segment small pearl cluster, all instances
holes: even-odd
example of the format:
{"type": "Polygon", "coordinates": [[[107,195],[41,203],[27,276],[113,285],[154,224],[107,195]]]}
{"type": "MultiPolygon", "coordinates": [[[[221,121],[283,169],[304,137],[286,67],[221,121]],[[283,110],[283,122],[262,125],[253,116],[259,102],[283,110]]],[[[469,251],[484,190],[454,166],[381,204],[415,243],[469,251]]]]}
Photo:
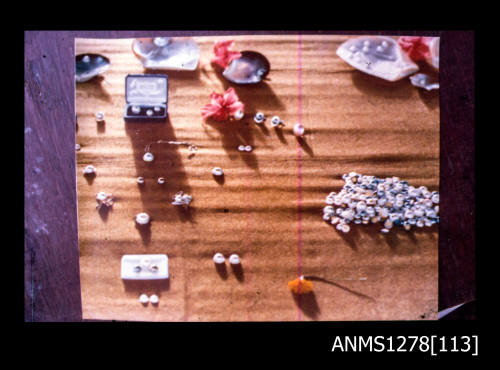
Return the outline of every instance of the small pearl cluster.
{"type": "Polygon", "coordinates": [[[113,205],[114,201],[112,194],[108,194],[104,192],[98,192],[96,196],[96,200],[98,204],[97,207],[99,209],[103,206],[109,207],[113,205]]]}
{"type": "Polygon", "coordinates": [[[327,205],[323,210],[323,219],[336,226],[337,230],[346,233],[350,231],[349,223],[364,224],[384,222],[381,232],[388,233],[393,226],[403,226],[406,230],[410,230],[411,226],[424,227],[429,227],[439,222],[439,193],[435,191],[431,192],[424,186],[416,188],[409,185],[407,181],[402,181],[396,177],[381,179],[371,176],[366,176],[352,172],[342,176],[345,182],[343,189],[338,193],[332,192],[326,198],[327,205]]]}
{"type": "Polygon", "coordinates": [[[171,203],[174,205],[184,205],[189,206],[189,205],[193,199],[191,195],[185,194],[181,191],[174,196],[174,201],[171,203]]]}

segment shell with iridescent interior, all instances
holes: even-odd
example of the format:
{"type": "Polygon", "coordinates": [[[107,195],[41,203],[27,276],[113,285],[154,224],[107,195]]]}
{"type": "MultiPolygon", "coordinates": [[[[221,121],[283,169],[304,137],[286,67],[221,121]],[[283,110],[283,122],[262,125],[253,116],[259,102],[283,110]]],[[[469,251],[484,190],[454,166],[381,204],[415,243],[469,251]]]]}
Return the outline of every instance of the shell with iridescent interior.
{"type": "Polygon", "coordinates": [[[140,60],[144,68],[155,70],[185,70],[192,71],[197,69],[200,53],[200,48],[194,39],[189,37],[157,37],[153,38],[138,38],[133,40],[132,47],[133,54],[140,60]]]}
{"type": "Polygon", "coordinates": [[[106,57],[102,55],[98,54],[90,54],[82,54],[76,55],[75,60],[75,79],[77,83],[85,82],[93,78],[98,75],[103,73],[109,68],[110,64],[110,60],[106,57]]]}
{"type": "Polygon", "coordinates": [[[337,55],[350,65],[355,68],[365,73],[390,81],[397,81],[418,71],[419,68],[402,50],[395,40],[389,37],[379,36],[363,36],[349,39],[340,45],[337,51],[337,55]]]}
{"type": "Polygon", "coordinates": [[[253,51],[241,51],[241,57],[233,60],[231,62],[225,69],[223,72],[223,76],[230,81],[237,84],[253,84],[261,82],[266,77],[270,71],[270,64],[267,58],[263,54],[253,51]]]}

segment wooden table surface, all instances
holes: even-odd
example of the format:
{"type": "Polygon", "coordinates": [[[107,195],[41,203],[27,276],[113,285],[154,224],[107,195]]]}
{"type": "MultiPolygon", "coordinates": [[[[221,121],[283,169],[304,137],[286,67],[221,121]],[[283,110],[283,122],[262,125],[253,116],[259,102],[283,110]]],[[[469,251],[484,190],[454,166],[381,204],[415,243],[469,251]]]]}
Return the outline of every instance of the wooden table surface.
{"type": "Polygon", "coordinates": [[[398,176],[413,185],[439,190],[440,148],[439,91],[426,92],[413,87],[407,79],[390,83],[355,70],[335,55],[336,48],[349,36],[320,35],[234,36],[236,50],[256,50],[267,56],[272,66],[268,81],[255,86],[234,86],[221,77],[209,62],[214,41],[229,37],[195,37],[201,48],[200,66],[195,72],[169,72],[169,120],[165,123],[123,123],[125,75],[146,72],[131,51],[131,39],[76,39],[75,53],[102,53],[112,60],[104,81],[95,80],[76,85],[77,141],[82,147],[76,154],[81,289],[83,318],[152,321],[409,320],[436,319],[438,304],[438,226],[410,232],[397,229],[386,236],[379,233],[380,226],[353,225],[351,233],[343,235],[322,220],[325,195],[342,187],[341,174],[352,171],[377,177],[398,176]],[[171,276],[168,283],[125,284],[120,278],[120,262],[122,254],[167,253],[171,276]],[[246,107],[243,121],[227,123],[203,122],[200,112],[213,90],[220,93],[232,85],[246,107]],[[150,165],[141,160],[147,144],[157,140],[189,141],[200,147],[193,158],[189,158],[187,149],[165,145],[152,145],[155,160],[150,165]],[[217,273],[211,257],[217,252],[241,255],[242,271],[233,271],[227,262],[227,276],[217,273]],[[302,274],[316,277],[313,294],[295,298],[288,289],[287,282],[302,274]],[[255,125],[252,118],[257,111],[282,117],[286,126],[281,130],[255,125]],[[95,197],[101,191],[113,193],[117,201],[107,215],[97,212],[95,197]],[[189,213],[170,205],[173,196],[179,189],[194,196],[189,213]],[[134,223],[135,214],[146,211],[153,219],[149,233],[139,232],[134,223]],[[160,305],[144,307],[137,300],[141,293],[160,295],[160,305]],[[308,130],[304,143],[296,140],[290,128],[300,120],[308,130]],[[97,176],[90,182],[82,176],[82,169],[90,163],[97,168],[97,176]],[[209,171],[215,166],[225,169],[224,183],[216,182],[209,171]],[[105,112],[106,124],[97,126],[94,116],[97,111],[105,112]],[[236,147],[241,144],[254,146],[252,153],[239,153],[236,147]],[[147,180],[142,190],[135,182],[139,175],[147,180]],[[167,178],[164,187],[156,183],[157,177],[167,178]]]}

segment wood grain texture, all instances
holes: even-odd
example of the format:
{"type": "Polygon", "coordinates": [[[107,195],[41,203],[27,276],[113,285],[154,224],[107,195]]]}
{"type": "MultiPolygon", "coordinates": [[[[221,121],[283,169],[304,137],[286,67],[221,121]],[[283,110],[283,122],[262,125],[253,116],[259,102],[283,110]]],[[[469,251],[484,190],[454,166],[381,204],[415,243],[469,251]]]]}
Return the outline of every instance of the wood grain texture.
{"type": "MultiPolygon", "coordinates": [[[[287,223],[297,222],[297,212],[291,204],[294,184],[287,185],[275,198],[268,198],[276,184],[271,178],[276,177],[281,181],[293,165],[283,158],[298,152],[294,138],[285,130],[284,143],[274,132],[260,133],[241,127],[247,135],[237,139],[208,125],[202,135],[194,133],[187,119],[192,112],[182,112],[180,101],[189,97],[179,77],[176,87],[188,97],[180,98],[177,94],[170,126],[174,128],[160,133],[199,140],[210,133],[218,145],[206,143],[194,159],[187,160],[184,150],[158,149],[160,155],[173,155],[174,185],[184,185],[195,195],[193,223],[179,214],[155,211],[156,195],[163,202],[172,194],[139,194],[137,198],[119,178],[134,177],[139,167],[138,152],[142,150],[142,138],[132,130],[124,135],[113,121],[106,122],[105,132],[97,132],[94,122],[85,124],[89,140],[92,135],[101,139],[117,132],[117,137],[109,137],[105,145],[122,140],[133,149],[132,161],[119,162],[126,172],[111,173],[105,166],[106,182],[114,185],[122,197],[106,222],[108,226],[133,213],[133,207],[123,205],[138,199],[159,216],[157,230],[152,229],[148,250],[163,250],[162,241],[173,241],[183,231],[184,246],[171,246],[176,273],[162,300],[163,310],[148,312],[143,318],[149,320],[201,320],[206,319],[239,320],[277,319],[294,320],[300,315],[295,301],[293,305],[282,284],[297,272],[297,250],[296,229],[283,234],[271,215],[277,211],[287,223]],[[232,252],[241,240],[245,240],[244,283],[238,282],[229,270],[228,280],[222,283],[213,276],[213,266],[198,261],[211,258],[213,246],[232,252]],[[209,154],[236,174],[221,187],[213,189],[213,180],[201,173],[209,169],[204,159],[209,154]],[[224,137],[228,137],[225,147],[232,148],[235,140],[255,140],[256,150],[248,161],[224,147],[224,137]],[[233,229],[229,237],[219,228],[203,230],[202,222],[212,220],[216,214],[219,220],[226,218],[233,229]],[[264,196],[277,203],[276,211],[255,205],[251,213],[247,205],[264,196]],[[205,199],[200,194],[209,190],[223,191],[227,208],[214,199],[205,199]],[[205,249],[189,254],[186,249],[202,240],[209,240],[205,249]],[[263,158],[265,151],[267,156],[272,153],[280,165],[272,170],[263,158]],[[221,315],[218,301],[233,308],[230,315],[221,315]],[[174,221],[182,223],[180,230],[169,230],[174,221]],[[271,240],[271,248],[262,248],[259,242],[271,240]],[[273,258],[281,258],[278,266],[268,262],[273,258]],[[198,298],[181,302],[185,295],[198,298]],[[280,240],[281,235],[289,235],[289,240],[280,240]],[[213,300],[206,305],[205,296],[213,300]],[[155,239],[162,232],[164,239],[155,239]]],[[[25,213],[25,321],[81,320],[79,285],[74,151],[73,90],[71,68],[50,68],[56,65],[73,65],[73,37],[131,37],[152,35],[152,32],[27,32],[25,43],[25,213]]],[[[444,32],[442,36],[442,64],[450,67],[441,71],[441,167],[442,221],[440,227],[440,247],[439,307],[444,308],[475,296],[474,264],[469,263],[474,257],[473,206],[474,202],[473,155],[473,54],[469,48],[473,45],[473,33],[444,32]],[[458,176],[451,182],[448,175],[450,169],[458,176]],[[458,197],[463,201],[458,207],[454,200],[458,197]],[[463,63],[453,62],[458,55],[463,63]]],[[[323,171],[331,171],[331,177],[315,177],[321,186],[308,182],[308,153],[304,150],[303,211],[303,273],[317,275],[334,270],[349,274],[371,271],[361,261],[377,262],[377,258],[399,259],[401,268],[409,261],[432,255],[435,249],[405,256],[399,242],[393,250],[387,243],[382,254],[364,247],[365,241],[371,234],[360,229],[353,245],[358,246],[357,252],[330,230],[326,230],[332,243],[318,253],[319,236],[316,210],[327,191],[342,184],[333,178],[348,167],[358,166],[359,171],[377,169],[382,173],[389,168],[408,178],[407,166],[386,163],[393,157],[365,155],[366,167],[354,156],[339,157],[335,147],[324,150],[322,142],[340,142],[343,130],[321,129],[320,111],[303,117],[304,123],[318,124],[317,131],[312,132],[312,152],[316,158],[340,158],[339,163],[333,163],[323,171]],[[354,262],[358,265],[341,264],[324,266],[332,260],[354,262]],[[326,260],[320,255],[326,249],[326,260]],[[378,165],[367,166],[370,160],[378,165]]],[[[342,287],[317,283],[316,303],[320,310],[314,317],[321,320],[362,317],[367,312],[343,313],[332,307],[340,301],[354,308],[367,300],[351,292],[364,292],[362,283],[339,282],[342,287]]],[[[292,87],[283,85],[275,96],[284,96],[291,101],[253,100],[256,109],[270,109],[292,121],[292,87]]],[[[113,291],[115,282],[104,276],[96,287],[104,293],[121,294],[117,299],[129,302],[137,294],[133,287],[127,292],[122,285],[113,291]]],[[[119,255],[119,248],[128,249],[125,242],[117,246],[81,248],[82,279],[84,283],[85,251],[89,251],[88,258],[97,255],[119,255]]],[[[114,295],[109,306],[96,302],[88,312],[108,311],[101,318],[116,316],[114,295]]],[[[221,87],[225,84],[208,73],[203,91],[208,96],[212,87],[221,87]]],[[[344,127],[360,137],[360,149],[369,146],[369,140],[358,126],[344,127]]],[[[355,85],[359,93],[383,99],[377,92],[367,90],[362,80],[355,85]]],[[[90,216],[99,176],[88,194],[89,209],[82,209],[90,216]]],[[[305,65],[302,77],[305,85],[313,81],[316,73],[305,65]]],[[[98,235],[104,222],[93,212],[94,219],[88,218],[98,235]]],[[[384,294],[380,307],[384,307],[398,291],[384,294]]],[[[439,182],[435,174],[422,182],[430,186],[437,186],[439,182]]],[[[303,56],[307,62],[309,38],[304,35],[303,56]]],[[[434,152],[427,160],[438,172],[437,156],[434,152]]],[[[431,268],[423,279],[435,280],[435,270],[431,268]]],[[[361,120],[378,122],[376,117],[368,118],[369,106],[361,120]]],[[[270,86],[281,79],[272,70],[270,86]]],[[[436,104],[419,96],[429,110],[436,104]]],[[[314,103],[303,99],[304,113],[314,103]]],[[[116,269],[116,264],[109,259],[105,269],[116,269]]],[[[111,91],[124,83],[117,80],[117,85],[103,86],[111,91]]],[[[411,166],[414,160],[407,155],[402,161],[411,166]]],[[[131,247],[138,249],[143,239],[139,237],[131,247]]],[[[416,135],[416,142],[425,142],[425,135],[416,135]]],[[[111,99],[121,107],[121,99],[111,95],[111,99]]],[[[314,316],[314,311],[302,315],[303,320],[314,316]]],[[[157,128],[148,128],[149,134],[155,137],[157,128]]],[[[79,194],[83,184],[78,170],[79,194]]],[[[411,148],[417,148],[417,144],[402,141],[411,148]]],[[[130,149],[113,147],[123,154],[130,149]]],[[[196,128],[204,127],[196,116],[196,128]]],[[[116,239],[120,233],[112,231],[111,236],[116,239]]],[[[78,135],[85,131],[82,122],[78,135]]],[[[105,159],[100,153],[95,153],[96,158],[105,159]]],[[[285,65],[282,72],[294,67],[285,65]]],[[[102,104],[108,97],[100,95],[102,104]]],[[[410,307],[406,312],[418,312],[410,307]]]]}
{"type": "Polygon", "coordinates": [[[257,50],[268,57],[272,66],[270,80],[257,86],[234,86],[245,106],[246,118],[241,121],[227,124],[203,122],[200,112],[212,91],[222,92],[230,86],[210,64],[214,37],[197,37],[201,52],[201,65],[198,71],[169,73],[169,120],[166,124],[150,123],[123,124],[125,74],[144,73],[143,68],[130,51],[132,39],[112,40],[76,39],[76,53],[101,53],[109,57],[112,64],[105,77],[108,84],[97,81],[76,86],[77,140],[83,147],[77,154],[80,259],[83,317],[93,319],[188,321],[387,320],[436,318],[438,292],[438,228],[422,232],[397,232],[387,237],[380,236],[376,227],[356,228],[347,236],[341,235],[321,219],[324,198],[330,191],[342,188],[342,173],[355,171],[380,177],[399,176],[416,185],[425,185],[435,191],[439,186],[439,108],[437,92],[422,96],[407,80],[390,84],[358,72],[337,57],[335,51],[347,36],[239,36],[235,38],[238,50],[257,50]],[[169,255],[171,277],[168,285],[124,284],[119,277],[121,255],[164,252],[169,255]],[[227,279],[218,275],[211,258],[217,251],[224,254],[239,253],[243,262],[242,277],[228,271],[227,279]],[[142,160],[146,145],[157,140],[178,140],[194,143],[200,147],[195,157],[190,160],[186,149],[157,145],[151,148],[157,159],[149,165],[142,160]],[[315,282],[315,295],[292,297],[286,283],[301,274],[310,275],[332,282],[315,282]],[[257,111],[280,116],[287,125],[283,130],[260,127],[251,121],[257,111]],[[100,191],[110,192],[118,198],[109,214],[99,216],[95,209],[95,194],[100,191]],[[194,196],[194,203],[187,214],[170,205],[173,196],[179,189],[194,196]],[[134,215],[144,211],[153,217],[152,227],[146,235],[135,228],[134,215]],[[145,309],[136,301],[142,292],[160,294],[160,306],[145,309]],[[300,119],[309,131],[304,143],[298,143],[290,129],[300,119]],[[93,182],[79,175],[88,163],[96,166],[98,174],[93,182]],[[225,184],[215,182],[209,170],[217,165],[225,170],[225,184]],[[94,113],[104,111],[107,118],[104,125],[96,125],[94,113]],[[252,153],[239,153],[236,149],[241,144],[254,146],[252,153]],[[146,178],[146,186],[140,189],[135,182],[138,175],[146,178]],[[160,187],[155,180],[162,175],[168,181],[160,187]],[[347,279],[366,278],[363,282],[347,279]]]}

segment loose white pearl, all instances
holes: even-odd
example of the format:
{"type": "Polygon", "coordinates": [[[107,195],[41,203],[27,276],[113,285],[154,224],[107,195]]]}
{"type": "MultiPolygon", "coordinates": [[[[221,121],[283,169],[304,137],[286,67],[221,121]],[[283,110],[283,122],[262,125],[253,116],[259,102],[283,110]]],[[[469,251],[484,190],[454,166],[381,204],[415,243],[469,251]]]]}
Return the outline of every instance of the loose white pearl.
{"type": "Polygon", "coordinates": [[[97,112],[95,115],[96,121],[98,122],[102,122],[104,119],[104,113],[102,112],[97,112]]]}
{"type": "Polygon", "coordinates": [[[220,264],[224,263],[225,259],[225,257],[220,253],[216,253],[213,257],[213,259],[214,263],[219,264],[220,264]]]}
{"type": "Polygon", "coordinates": [[[342,230],[344,233],[348,233],[350,230],[350,229],[349,225],[345,224],[342,225],[342,230]]]}
{"type": "Polygon", "coordinates": [[[281,120],[279,116],[273,116],[271,120],[271,126],[274,127],[278,126],[281,122],[281,120]]]}
{"type": "Polygon", "coordinates": [[[245,146],[244,150],[247,152],[251,152],[253,150],[252,146],[248,145],[246,146],[245,146]]]}
{"type": "Polygon", "coordinates": [[[138,177],[137,179],[137,183],[140,184],[144,184],[145,182],[145,181],[144,177],[138,177]]]}
{"type": "Polygon", "coordinates": [[[384,48],[386,48],[388,45],[387,41],[382,41],[381,47],[382,46],[384,48]]]}
{"type": "Polygon", "coordinates": [[[152,162],[154,159],[154,157],[152,153],[148,152],[146,152],[143,157],[143,160],[146,162],[152,162]]]}
{"type": "Polygon", "coordinates": [[[327,197],[325,201],[325,203],[330,205],[333,204],[334,204],[334,199],[330,198],[332,197],[327,197]]]}
{"type": "Polygon", "coordinates": [[[305,129],[303,125],[299,123],[297,123],[293,128],[293,130],[294,134],[298,137],[302,137],[304,135],[305,129]]]}
{"type": "Polygon", "coordinates": [[[153,294],[153,295],[150,296],[149,299],[152,304],[158,304],[159,302],[159,298],[158,296],[153,294]]]}
{"type": "Polygon", "coordinates": [[[138,106],[132,106],[132,108],[131,109],[134,114],[139,114],[141,110],[142,109],[138,106]]]}
{"type": "Polygon", "coordinates": [[[214,176],[222,176],[224,173],[222,169],[218,167],[216,167],[211,170],[213,171],[211,171],[214,176]]]}
{"type": "Polygon", "coordinates": [[[146,213],[140,213],[136,215],[136,219],[135,219],[138,224],[145,225],[149,223],[150,219],[149,215],[146,213]]]}
{"type": "Polygon", "coordinates": [[[338,223],[339,223],[340,219],[341,218],[335,217],[334,216],[331,220],[331,224],[334,225],[338,223]]]}
{"type": "Polygon", "coordinates": [[[81,149],[81,145],[77,143],[76,145],[75,143],[75,150],[77,151],[81,149]]]}
{"type": "Polygon", "coordinates": [[[326,212],[323,216],[323,218],[325,221],[329,221],[331,217],[331,214],[327,213],[326,212]]]}
{"type": "Polygon", "coordinates": [[[384,223],[384,228],[389,229],[391,229],[393,226],[393,222],[389,219],[387,219],[384,223]]]}
{"type": "Polygon", "coordinates": [[[139,298],[139,301],[143,304],[145,305],[146,304],[149,302],[149,297],[145,294],[141,294],[139,298]]]}
{"type": "Polygon", "coordinates": [[[235,265],[240,264],[241,260],[240,262],[240,257],[236,254],[232,254],[229,259],[230,264],[235,265]]]}
{"type": "Polygon", "coordinates": [[[90,165],[89,165],[84,168],[83,173],[85,175],[95,174],[96,172],[96,170],[94,166],[90,165]]]}
{"type": "Polygon", "coordinates": [[[146,111],[147,116],[152,116],[153,114],[153,110],[149,109],[146,111]]]}
{"type": "Polygon", "coordinates": [[[243,152],[241,151],[245,151],[245,146],[243,145],[239,145],[238,147],[238,151],[243,152]]]}
{"type": "Polygon", "coordinates": [[[244,112],[241,110],[239,110],[235,112],[234,117],[237,120],[241,120],[244,116],[244,112]]]}
{"type": "Polygon", "coordinates": [[[384,50],[385,49],[381,46],[377,46],[376,49],[377,52],[383,52],[384,50]]]}
{"type": "Polygon", "coordinates": [[[165,183],[165,178],[161,177],[159,179],[158,177],[157,183],[161,185],[165,183]]]}
{"type": "Polygon", "coordinates": [[[106,200],[107,196],[108,195],[104,192],[100,192],[96,195],[96,199],[100,201],[102,201],[106,200]]]}
{"type": "Polygon", "coordinates": [[[439,194],[435,194],[431,197],[431,201],[434,203],[439,204],[439,194]]]}

